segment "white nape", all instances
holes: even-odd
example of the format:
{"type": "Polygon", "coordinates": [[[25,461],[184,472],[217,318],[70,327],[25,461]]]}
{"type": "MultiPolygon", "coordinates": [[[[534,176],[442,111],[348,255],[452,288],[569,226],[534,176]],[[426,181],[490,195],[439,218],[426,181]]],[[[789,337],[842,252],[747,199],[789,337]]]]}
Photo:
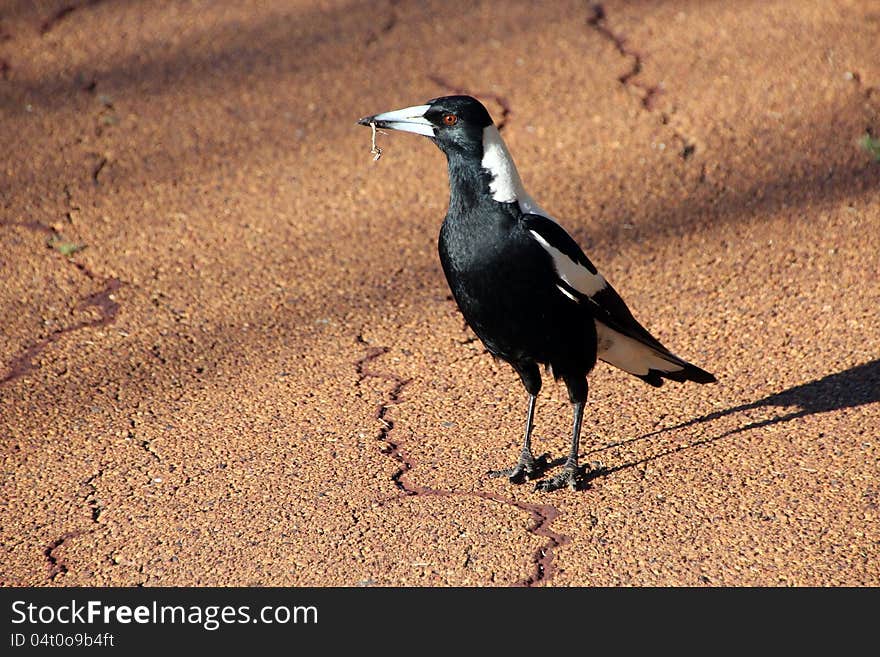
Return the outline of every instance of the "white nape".
{"type": "Polygon", "coordinates": [[[490,185],[490,192],[494,200],[503,203],[517,202],[522,212],[526,214],[536,214],[546,217],[555,221],[555,219],[543,210],[525,190],[513,160],[498,130],[495,125],[488,125],[483,132],[483,157],[481,163],[482,168],[488,171],[492,177],[490,185]]]}

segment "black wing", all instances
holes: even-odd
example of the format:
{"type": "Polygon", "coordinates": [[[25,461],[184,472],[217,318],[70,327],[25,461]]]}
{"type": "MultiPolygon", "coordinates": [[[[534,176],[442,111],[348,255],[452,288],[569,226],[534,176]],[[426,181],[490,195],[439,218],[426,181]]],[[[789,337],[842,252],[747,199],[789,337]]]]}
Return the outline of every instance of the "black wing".
{"type": "Polygon", "coordinates": [[[586,300],[600,330],[599,357],[643,379],[653,385],[660,385],[663,377],[678,380],[692,380],[703,383],[715,381],[714,376],[680,358],[667,349],[638,322],[615,289],[608,283],[574,240],[560,225],[551,219],[540,215],[528,214],[522,218],[524,227],[553,258],[560,285],[572,296],[586,300]],[[629,343],[623,344],[617,334],[644,347],[643,349],[629,343]],[[611,348],[616,339],[617,348],[611,348]],[[603,337],[606,347],[603,352],[603,337]]]}

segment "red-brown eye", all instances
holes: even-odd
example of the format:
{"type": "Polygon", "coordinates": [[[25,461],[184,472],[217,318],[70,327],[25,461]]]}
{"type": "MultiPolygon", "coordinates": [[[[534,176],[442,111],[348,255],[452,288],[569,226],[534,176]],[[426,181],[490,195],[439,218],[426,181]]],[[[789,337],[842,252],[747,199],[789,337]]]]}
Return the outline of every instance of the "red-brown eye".
{"type": "Polygon", "coordinates": [[[445,114],[442,119],[444,124],[447,126],[452,126],[456,124],[458,119],[456,115],[452,114],[445,114]]]}

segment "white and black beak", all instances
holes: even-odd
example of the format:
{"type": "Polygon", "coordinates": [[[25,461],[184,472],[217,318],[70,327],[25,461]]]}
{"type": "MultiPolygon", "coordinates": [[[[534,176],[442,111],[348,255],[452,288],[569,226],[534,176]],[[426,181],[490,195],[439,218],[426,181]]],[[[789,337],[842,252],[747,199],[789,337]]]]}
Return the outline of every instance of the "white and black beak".
{"type": "Polygon", "coordinates": [[[362,125],[368,125],[375,124],[377,128],[409,132],[429,137],[436,137],[435,125],[425,117],[426,112],[431,109],[431,105],[418,105],[362,118],[357,122],[362,125]]]}

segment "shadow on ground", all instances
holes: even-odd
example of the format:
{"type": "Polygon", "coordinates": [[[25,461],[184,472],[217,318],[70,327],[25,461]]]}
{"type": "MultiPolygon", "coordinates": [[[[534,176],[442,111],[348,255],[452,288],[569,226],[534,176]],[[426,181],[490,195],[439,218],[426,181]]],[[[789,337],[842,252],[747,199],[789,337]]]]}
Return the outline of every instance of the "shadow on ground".
{"type": "Polygon", "coordinates": [[[708,444],[741,432],[786,422],[818,413],[823,413],[880,402],[880,358],[867,363],[791,388],[755,401],[708,414],[682,423],[654,431],[632,439],[613,443],[588,453],[597,453],[608,449],[638,442],[660,434],[714,421],[727,416],[760,408],[771,407],[787,408],[796,407],[793,411],[779,414],[771,418],[750,422],[718,435],[673,448],[644,458],[608,468],[599,468],[585,474],[587,480],[599,478],[692,448],[708,444]]]}

